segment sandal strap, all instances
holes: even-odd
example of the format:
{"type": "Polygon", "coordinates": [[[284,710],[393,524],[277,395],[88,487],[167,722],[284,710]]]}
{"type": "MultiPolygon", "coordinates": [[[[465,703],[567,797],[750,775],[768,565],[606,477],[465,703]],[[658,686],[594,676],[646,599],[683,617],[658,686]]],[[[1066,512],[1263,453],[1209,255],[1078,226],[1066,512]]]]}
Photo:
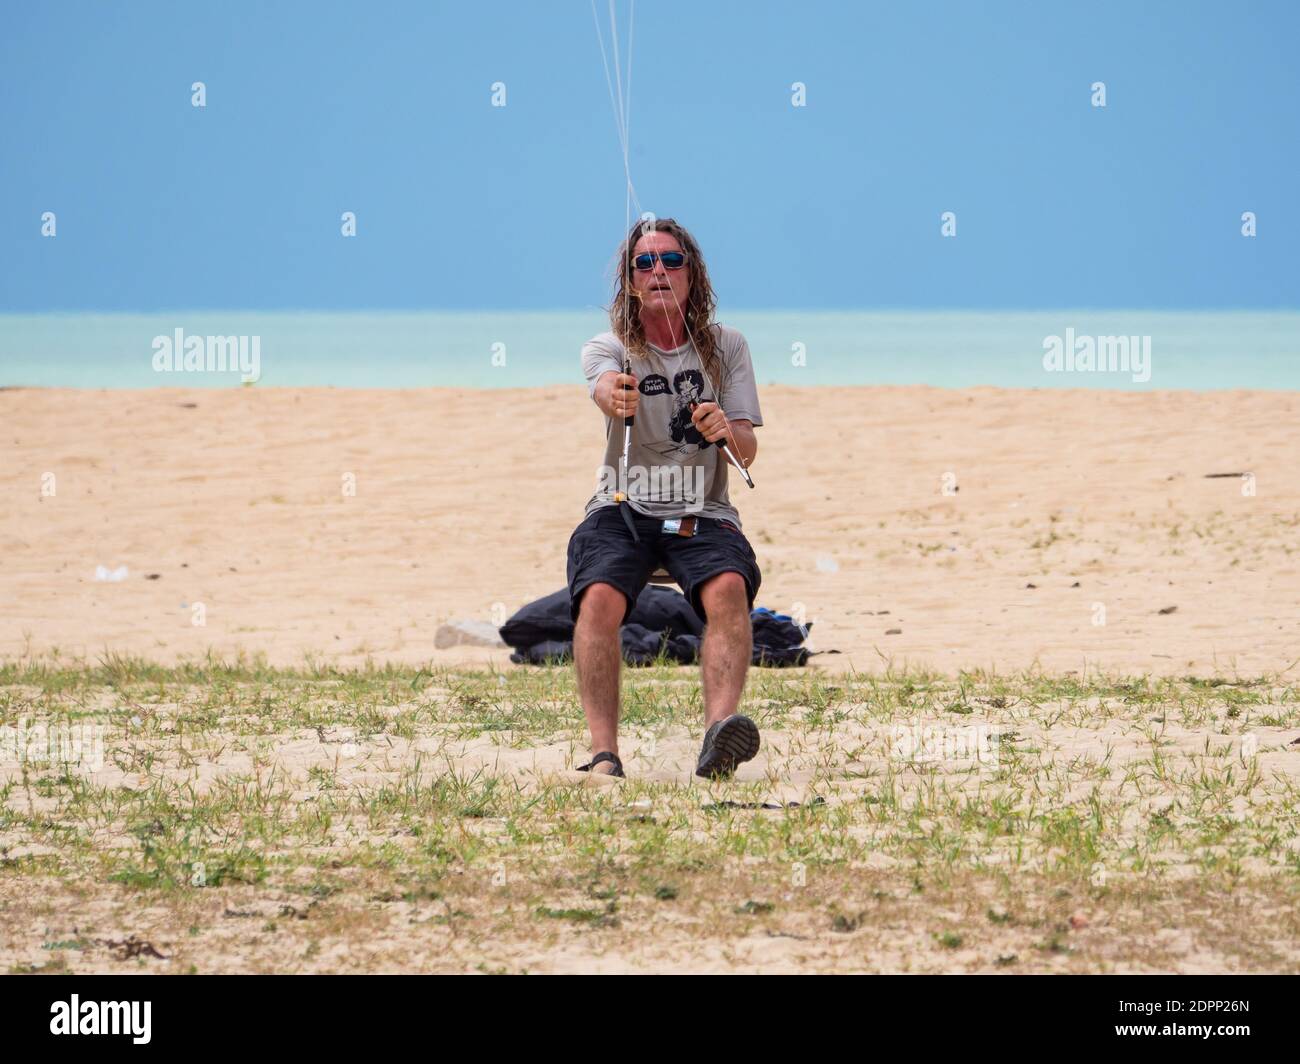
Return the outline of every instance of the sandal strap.
{"type": "Polygon", "coordinates": [[[622,778],[624,774],[621,761],[617,755],[609,751],[603,751],[594,755],[589,763],[577,767],[577,771],[590,771],[595,765],[608,762],[614,764],[614,770],[610,775],[622,778]]]}

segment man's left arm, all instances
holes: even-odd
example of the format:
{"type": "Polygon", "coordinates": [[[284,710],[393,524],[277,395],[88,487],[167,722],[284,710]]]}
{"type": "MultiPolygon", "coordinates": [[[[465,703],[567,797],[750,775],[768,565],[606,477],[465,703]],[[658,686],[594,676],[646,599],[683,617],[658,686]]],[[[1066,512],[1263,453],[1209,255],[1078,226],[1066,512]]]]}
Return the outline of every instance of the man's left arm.
{"type": "Polygon", "coordinates": [[[728,422],[734,441],[733,448],[737,450],[737,456],[743,465],[747,468],[752,464],[756,456],[758,445],[753,423],[746,419],[739,419],[728,422]]]}
{"type": "Polygon", "coordinates": [[[743,336],[734,330],[726,330],[724,338],[725,349],[723,353],[726,369],[721,396],[721,407],[713,402],[699,404],[693,418],[697,428],[709,442],[724,439],[730,443],[742,465],[748,468],[756,458],[757,446],[755,427],[763,424],[752,360],[748,345],[743,336]],[[734,416],[728,419],[726,410],[732,411],[734,416]]]}
{"type": "Polygon", "coordinates": [[[698,405],[692,415],[692,419],[698,431],[710,442],[724,440],[731,444],[743,466],[748,468],[755,459],[757,451],[757,441],[753,423],[749,420],[742,418],[730,420],[716,403],[706,402],[698,405]]]}

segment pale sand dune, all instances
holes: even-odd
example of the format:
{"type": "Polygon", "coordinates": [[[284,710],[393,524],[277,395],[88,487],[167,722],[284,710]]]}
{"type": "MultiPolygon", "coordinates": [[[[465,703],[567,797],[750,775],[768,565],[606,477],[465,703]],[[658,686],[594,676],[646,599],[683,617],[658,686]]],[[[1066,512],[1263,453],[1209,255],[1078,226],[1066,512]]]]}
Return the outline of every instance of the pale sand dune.
{"type": "MultiPolygon", "coordinates": [[[[136,392],[17,390],[0,392],[0,657],[59,651],[94,658],[107,649],[162,660],[241,650],[291,665],[311,653],[338,661],[507,662],[506,650],[434,649],[435,628],[450,617],[492,618],[564,585],[566,542],[590,491],[600,453],[601,419],[580,387],[509,391],[167,390],[136,392]],[[130,569],[122,583],[96,582],[96,565],[130,569]],[[41,498],[42,473],[55,474],[56,495],[41,498]],[[190,624],[194,601],[206,607],[206,627],[190,624]],[[356,497],[342,494],[343,474],[356,474],[356,497]]],[[[813,647],[844,652],[813,659],[820,668],[869,670],[920,663],[948,672],[971,667],[1252,675],[1291,668],[1300,654],[1300,398],[1291,393],[1193,393],[768,387],[753,492],[733,478],[733,493],[765,574],[759,603],[814,619],[813,647]],[[1253,472],[1256,494],[1245,496],[1238,478],[1204,479],[1206,473],[1253,472]],[[1104,604],[1106,624],[1093,624],[1095,603],[1104,604]],[[941,493],[947,471],[960,491],[941,493]]]]}

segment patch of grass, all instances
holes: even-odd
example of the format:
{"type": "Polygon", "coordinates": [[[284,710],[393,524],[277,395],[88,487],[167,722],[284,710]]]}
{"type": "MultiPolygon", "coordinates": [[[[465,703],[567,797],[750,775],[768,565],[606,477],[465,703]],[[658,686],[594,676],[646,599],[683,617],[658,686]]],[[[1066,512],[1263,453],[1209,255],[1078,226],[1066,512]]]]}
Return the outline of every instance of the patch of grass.
{"type": "MultiPolygon", "coordinates": [[[[1138,890],[1183,891],[1211,915],[1251,891],[1292,912],[1300,886],[1300,757],[1289,744],[1300,725],[1300,688],[1280,677],[1181,678],[907,671],[831,676],[812,670],[753,670],[741,708],[764,729],[763,771],[747,770],[738,783],[702,784],[688,771],[700,728],[698,671],[662,665],[630,671],[624,683],[627,782],[611,788],[572,787],[551,778],[586,754],[586,733],[571,668],[475,669],[373,665],[348,670],[313,662],[285,670],[251,658],[164,665],[109,655],[94,663],[0,663],[0,721],[102,723],[105,768],[24,762],[0,777],[0,906],[35,906],[47,884],[72,884],[85,897],[176,909],[176,936],[192,950],[215,934],[193,911],[209,891],[278,940],[294,937],[303,964],[324,964],[330,937],[400,939],[405,932],[546,937],[569,925],[650,929],[718,914],[707,933],[719,950],[738,948],[727,936],[823,943],[847,934],[862,942],[907,923],[918,941],[956,950],[944,935],[977,943],[989,969],[1011,954],[1026,969],[1089,964],[1088,935],[1068,936],[1071,903],[1141,913],[1138,890]],[[933,729],[951,741],[976,728],[992,733],[987,759],[954,756],[952,741],[933,760],[897,757],[890,746],[898,724],[933,729]],[[967,922],[952,926],[954,904],[967,922]]],[[[1283,944],[1250,937],[1215,946],[1223,953],[1246,950],[1285,971],[1294,966],[1283,944]]],[[[83,936],[69,927],[32,938],[27,949],[77,952],[83,936]]],[[[1157,954],[1134,944],[1137,963],[1157,954]]]]}
{"type": "Polygon", "coordinates": [[[615,910],[612,903],[603,910],[570,908],[559,909],[542,906],[538,906],[535,911],[537,916],[550,919],[563,920],[583,924],[590,924],[603,927],[615,925],[617,921],[613,914],[615,910]]]}

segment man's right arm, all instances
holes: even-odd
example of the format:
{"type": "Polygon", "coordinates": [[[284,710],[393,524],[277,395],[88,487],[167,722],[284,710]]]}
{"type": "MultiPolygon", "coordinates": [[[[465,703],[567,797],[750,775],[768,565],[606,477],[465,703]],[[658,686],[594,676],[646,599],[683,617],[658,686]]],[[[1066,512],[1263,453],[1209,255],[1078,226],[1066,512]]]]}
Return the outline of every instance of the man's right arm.
{"type": "Polygon", "coordinates": [[[615,370],[608,370],[600,375],[596,382],[592,395],[593,400],[606,416],[620,419],[626,416],[634,415],[639,401],[639,393],[635,376],[621,373],[615,370]]]}

